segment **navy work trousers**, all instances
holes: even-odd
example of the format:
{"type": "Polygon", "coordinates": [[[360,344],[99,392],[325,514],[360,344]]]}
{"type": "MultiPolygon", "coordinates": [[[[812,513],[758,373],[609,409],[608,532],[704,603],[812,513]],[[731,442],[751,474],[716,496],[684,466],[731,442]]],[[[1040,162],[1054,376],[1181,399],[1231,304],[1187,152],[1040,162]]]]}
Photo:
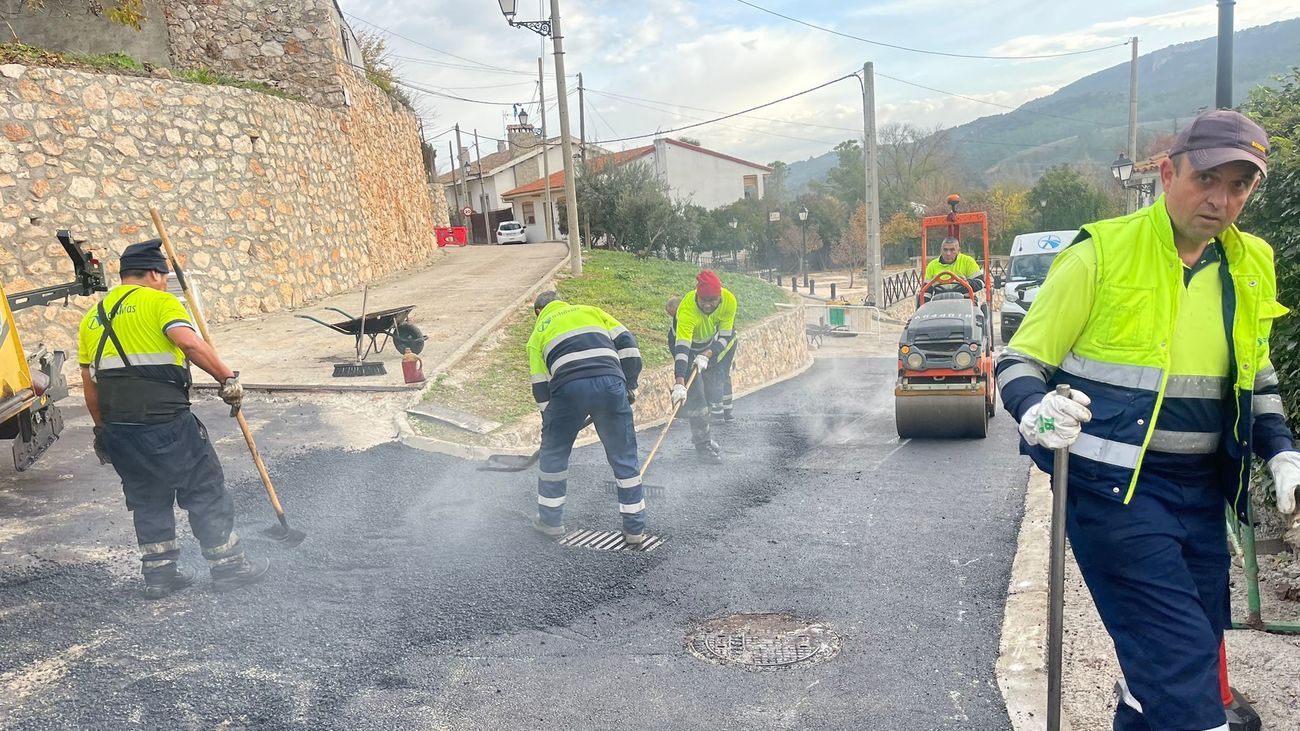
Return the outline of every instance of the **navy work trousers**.
{"type": "Polygon", "coordinates": [[[143,551],[143,572],[171,570],[179,554],[174,509],[175,504],[188,511],[191,530],[207,554],[238,542],[231,540],[234,512],[231,496],[225,488],[223,471],[203,424],[188,411],[167,422],[147,425],[106,423],[103,433],[103,443],[122,482],[127,507],[132,513],[137,539],[143,551]]]}
{"type": "Polygon", "coordinates": [[[704,373],[705,389],[709,403],[710,418],[722,418],[731,419],[733,410],[733,395],[732,372],[739,343],[734,341],[731,349],[713,363],[704,373]]]}
{"type": "Polygon", "coordinates": [[[1219,649],[1224,630],[1230,626],[1229,562],[1223,494],[1212,478],[1174,479],[1143,473],[1128,506],[1079,488],[1069,492],[1067,530],[1073,551],[1101,618],[1113,640],[1123,675],[1114,731],[1217,731],[1228,728],[1219,685],[1219,649]]]}
{"type": "Polygon", "coordinates": [[[552,527],[561,525],[566,496],[569,458],[577,435],[586,419],[592,418],[617,482],[618,503],[624,531],[636,534],[643,533],[645,525],[645,509],[632,408],[628,402],[625,380],[614,376],[596,376],[569,381],[553,391],[544,412],[538,482],[539,517],[544,524],[552,527]]]}

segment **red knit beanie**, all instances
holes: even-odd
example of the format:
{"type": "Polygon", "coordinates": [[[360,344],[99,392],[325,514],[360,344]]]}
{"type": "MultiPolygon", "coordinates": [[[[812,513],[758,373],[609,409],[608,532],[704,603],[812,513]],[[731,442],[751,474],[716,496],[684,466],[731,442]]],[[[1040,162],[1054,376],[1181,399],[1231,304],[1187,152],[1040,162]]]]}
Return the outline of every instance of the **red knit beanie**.
{"type": "Polygon", "coordinates": [[[706,298],[720,297],[722,288],[721,281],[713,271],[706,270],[700,272],[697,278],[696,293],[697,297],[706,298]]]}

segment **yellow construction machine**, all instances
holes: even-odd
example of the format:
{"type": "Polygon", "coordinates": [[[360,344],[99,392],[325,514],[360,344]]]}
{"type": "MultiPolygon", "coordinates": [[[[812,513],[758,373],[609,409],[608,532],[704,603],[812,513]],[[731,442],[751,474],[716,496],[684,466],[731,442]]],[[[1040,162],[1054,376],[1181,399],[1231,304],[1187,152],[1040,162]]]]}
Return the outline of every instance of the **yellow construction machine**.
{"type": "Polygon", "coordinates": [[[103,264],[73,240],[69,231],[63,230],[56,235],[73,264],[76,279],[72,282],[4,296],[3,321],[0,325],[0,439],[12,439],[15,468],[20,472],[31,466],[57,438],[63,427],[62,416],[54,403],[68,395],[68,386],[62,370],[66,357],[65,351],[48,349],[42,344],[30,352],[24,349],[16,329],[13,313],[26,308],[43,306],[60,299],[67,303],[71,296],[86,296],[107,290],[103,264]]]}

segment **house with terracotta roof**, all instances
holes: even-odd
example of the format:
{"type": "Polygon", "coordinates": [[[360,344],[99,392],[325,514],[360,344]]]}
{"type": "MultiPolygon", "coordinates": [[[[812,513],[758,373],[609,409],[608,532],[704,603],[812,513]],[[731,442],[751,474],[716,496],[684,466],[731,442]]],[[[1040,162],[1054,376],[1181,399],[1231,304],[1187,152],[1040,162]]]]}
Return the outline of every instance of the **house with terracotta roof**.
{"type": "Polygon", "coordinates": [[[497,141],[497,151],[473,159],[468,148],[463,148],[451,171],[439,175],[435,183],[443,187],[453,220],[457,219],[461,210],[468,205],[475,210],[470,221],[475,243],[491,243],[498,222],[517,219],[510,204],[502,198],[502,193],[543,177],[545,170],[559,170],[563,168],[563,155],[561,141],[558,137],[544,141],[522,114],[518,122],[507,127],[507,139],[497,141]]]}
{"type": "MultiPolygon", "coordinates": [[[[597,171],[604,165],[645,164],[668,184],[674,197],[678,200],[711,209],[721,207],[745,198],[762,198],[764,190],[765,176],[772,171],[769,167],[676,139],[661,138],[648,145],[591,158],[592,168],[597,171]]],[[[561,168],[550,175],[548,180],[537,179],[506,191],[500,197],[512,207],[515,219],[525,224],[530,242],[544,240],[545,199],[548,186],[553,202],[552,221],[558,221],[554,213],[565,205],[565,174],[561,168]]]]}

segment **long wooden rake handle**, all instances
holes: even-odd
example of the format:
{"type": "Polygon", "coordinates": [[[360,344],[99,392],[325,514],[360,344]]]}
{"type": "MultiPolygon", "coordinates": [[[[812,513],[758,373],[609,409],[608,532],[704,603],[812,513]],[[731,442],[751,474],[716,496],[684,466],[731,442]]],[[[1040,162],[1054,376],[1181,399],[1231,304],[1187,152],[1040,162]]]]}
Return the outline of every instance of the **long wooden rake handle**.
{"type": "MultiPolygon", "coordinates": [[[[646,460],[643,464],[640,475],[643,481],[645,475],[663,443],[670,428],[678,412],[686,402],[682,402],[673,407],[668,420],[664,426],[656,442],[648,455],[646,460]]],[[[693,367],[685,386],[689,395],[689,391],[699,372],[693,367]]]]}
{"type": "MultiPolygon", "coordinates": [[[[156,208],[150,207],[150,214],[172,267],[176,274],[201,335],[206,342],[215,349],[215,345],[200,306],[188,285],[158,211],[156,208]]],[[[274,510],[281,524],[287,525],[284,511],[273,486],[270,476],[257,448],[251,431],[241,410],[236,410],[234,415],[237,420],[274,510]]]]}

